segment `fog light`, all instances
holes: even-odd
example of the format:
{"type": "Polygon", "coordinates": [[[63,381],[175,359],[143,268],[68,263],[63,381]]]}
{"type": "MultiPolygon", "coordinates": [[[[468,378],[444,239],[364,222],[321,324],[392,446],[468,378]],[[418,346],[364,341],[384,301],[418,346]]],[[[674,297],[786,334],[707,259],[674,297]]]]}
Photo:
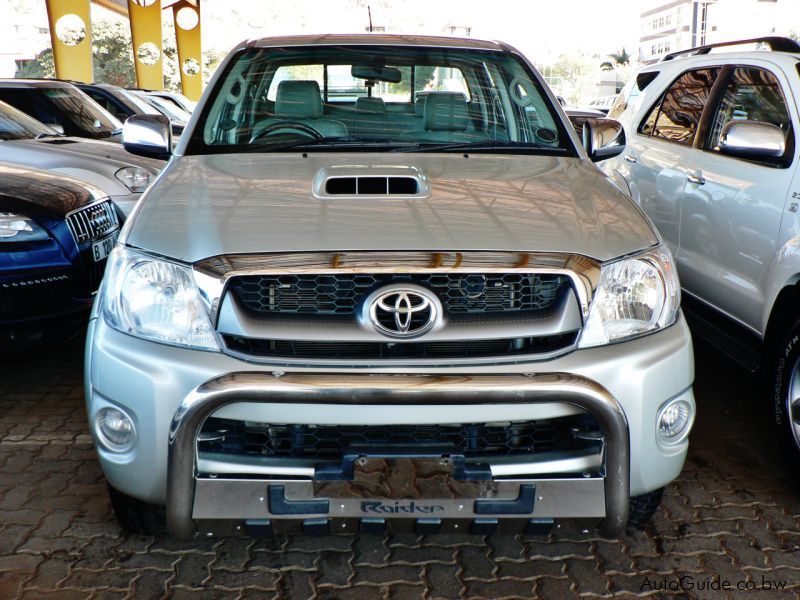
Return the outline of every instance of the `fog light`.
{"type": "Polygon", "coordinates": [[[95,429],[101,443],[108,449],[115,452],[123,452],[129,450],[134,444],[136,437],[136,432],[132,419],[125,413],[121,410],[116,408],[107,407],[99,410],[95,418],[95,429]]]}
{"type": "Polygon", "coordinates": [[[662,441],[668,443],[676,443],[680,441],[688,434],[693,418],[693,414],[692,405],[684,399],[677,399],[666,404],[661,410],[658,416],[657,421],[658,432],[662,441]]]}

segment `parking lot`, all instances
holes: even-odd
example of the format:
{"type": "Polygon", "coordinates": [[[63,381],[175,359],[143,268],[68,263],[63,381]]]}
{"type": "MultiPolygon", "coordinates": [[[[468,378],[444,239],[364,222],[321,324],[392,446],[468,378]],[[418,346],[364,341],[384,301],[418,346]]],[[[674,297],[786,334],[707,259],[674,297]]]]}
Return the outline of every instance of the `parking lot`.
{"type": "Polygon", "coordinates": [[[696,343],[698,416],[688,460],[681,477],[668,487],[661,511],[644,531],[632,531],[617,541],[602,540],[565,524],[549,537],[389,534],[382,536],[329,535],[324,537],[278,536],[264,540],[237,538],[204,540],[184,545],[162,537],[129,537],[122,533],[110,510],[105,483],[91,445],[84,414],[82,379],[82,340],[61,346],[3,359],[0,392],[0,598],[178,597],[203,591],[207,597],[376,598],[509,598],[672,594],[687,597],[721,597],[715,583],[731,586],[726,595],[737,598],[741,589],[767,589],[756,597],[775,597],[775,586],[784,586],[784,595],[797,596],[800,584],[800,497],[781,462],[779,449],[755,403],[756,382],[704,344],[696,343]]]}

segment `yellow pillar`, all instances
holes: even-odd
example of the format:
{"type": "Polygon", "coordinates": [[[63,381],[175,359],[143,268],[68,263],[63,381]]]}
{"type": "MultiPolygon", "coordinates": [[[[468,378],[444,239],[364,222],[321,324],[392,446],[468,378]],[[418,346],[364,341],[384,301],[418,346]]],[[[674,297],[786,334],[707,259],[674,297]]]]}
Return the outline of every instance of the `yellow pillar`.
{"type": "Polygon", "coordinates": [[[163,72],[162,59],[163,55],[161,25],[161,0],[128,0],[128,9],[131,28],[133,52],[137,83],[138,86],[146,89],[163,90],[163,72]]]}
{"type": "Polygon", "coordinates": [[[58,78],[76,80],[89,83],[93,81],[90,9],[90,0],[46,0],[56,75],[58,78]]]}
{"type": "Polygon", "coordinates": [[[175,22],[179,67],[183,92],[190,100],[197,101],[202,93],[202,61],[200,9],[199,0],[192,2],[185,0],[179,0],[173,7],[173,17],[175,22]]]}

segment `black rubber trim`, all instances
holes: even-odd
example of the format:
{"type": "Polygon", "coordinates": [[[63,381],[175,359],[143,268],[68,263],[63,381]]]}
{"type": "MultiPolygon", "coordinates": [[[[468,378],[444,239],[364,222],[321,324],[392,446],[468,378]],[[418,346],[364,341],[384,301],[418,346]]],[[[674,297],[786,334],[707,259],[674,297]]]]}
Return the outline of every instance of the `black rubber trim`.
{"type": "Polygon", "coordinates": [[[324,499],[316,500],[287,500],[285,497],[285,489],[283,485],[268,485],[268,498],[270,514],[279,515],[329,514],[329,501],[324,499]]]}
{"type": "Polygon", "coordinates": [[[521,514],[529,514],[533,512],[535,500],[535,486],[530,484],[524,484],[520,486],[518,498],[514,500],[476,500],[474,504],[474,510],[475,514],[496,514],[500,515],[521,514]]]}

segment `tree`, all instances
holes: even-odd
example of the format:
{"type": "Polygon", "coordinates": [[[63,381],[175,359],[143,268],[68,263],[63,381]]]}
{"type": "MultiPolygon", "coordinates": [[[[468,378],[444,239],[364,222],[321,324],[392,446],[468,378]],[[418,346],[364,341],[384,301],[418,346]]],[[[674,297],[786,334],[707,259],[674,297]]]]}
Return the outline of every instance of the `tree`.
{"type": "Polygon", "coordinates": [[[619,52],[606,55],[613,60],[602,62],[600,66],[602,70],[607,71],[615,70],[619,67],[626,66],[630,63],[630,56],[623,47],[619,52]]]}

